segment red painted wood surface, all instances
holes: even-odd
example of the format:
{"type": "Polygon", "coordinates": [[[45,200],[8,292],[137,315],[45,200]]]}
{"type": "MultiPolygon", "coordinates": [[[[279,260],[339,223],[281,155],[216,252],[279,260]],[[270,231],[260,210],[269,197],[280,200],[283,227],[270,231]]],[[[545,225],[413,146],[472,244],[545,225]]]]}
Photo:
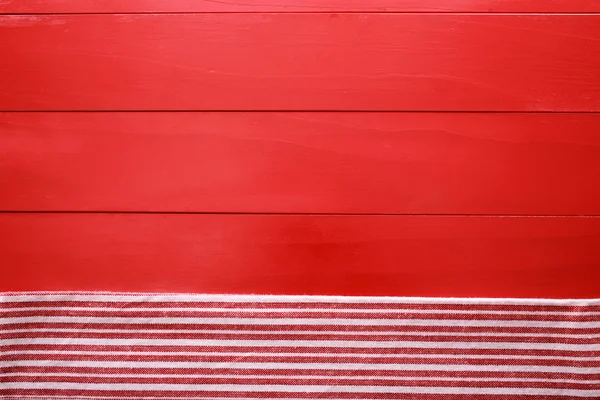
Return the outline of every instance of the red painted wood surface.
{"type": "Polygon", "coordinates": [[[476,217],[337,216],[101,214],[0,214],[0,256],[4,266],[0,290],[108,290],[186,292],[442,296],[530,297],[577,298],[600,297],[600,218],[476,217]]]}
{"type": "Polygon", "coordinates": [[[422,14],[285,14],[76,15],[6,16],[0,19],[0,52],[5,55],[0,67],[0,110],[288,110],[545,111],[600,111],[600,15],[422,14]]]}
{"type": "Polygon", "coordinates": [[[589,0],[422,0],[255,0],[243,2],[189,0],[21,1],[0,0],[0,12],[45,15],[0,15],[0,111],[28,111],[0,113],[0,191],[0,290],[89,290],[242,293],[583,298],[600,296],[600,216],[600,158],[600,13],[600,2],[589,0]],[[378,113],[348,111],[434,111],[378,113]],[[565,215],[561,217],[526,217],[522,215],[565,215]],[[31,112],[44,111],[113,111],[109,112],[31,112]],[[347,215],[342,214],[416,214],[420,215],[347,215]]]}
{"type": "Polygon", "coordinates": [[[600,215],[600,114],[339,113],[0,113],[0,188],[0,210],[97,211],[152,211],[326,213],[492,214],[600,215]]]}
{"type": "Polygon", "coordinates": [[[600,12],[600,3],[596,0],[399,0],[257,0],[235,1],[193,0],[32,0],[0,0],[0,13],[126,13],[149,12],[316,12],[340,11],[397,12],[409,11],[416,12],[560,12],[600,12]]]}

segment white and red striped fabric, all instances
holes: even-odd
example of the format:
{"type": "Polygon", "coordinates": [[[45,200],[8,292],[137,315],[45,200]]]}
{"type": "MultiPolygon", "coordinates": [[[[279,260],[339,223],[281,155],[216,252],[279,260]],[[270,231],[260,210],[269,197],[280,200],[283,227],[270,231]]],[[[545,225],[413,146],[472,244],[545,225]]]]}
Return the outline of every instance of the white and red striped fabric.
{"type": "Polygon", "coordinates": [[[600,300],[467,299],[372,297],[82,293],[7,293],[0,295],[0,398],[139,399],[435,399],[531,399],[600,398],[600,300]]]}

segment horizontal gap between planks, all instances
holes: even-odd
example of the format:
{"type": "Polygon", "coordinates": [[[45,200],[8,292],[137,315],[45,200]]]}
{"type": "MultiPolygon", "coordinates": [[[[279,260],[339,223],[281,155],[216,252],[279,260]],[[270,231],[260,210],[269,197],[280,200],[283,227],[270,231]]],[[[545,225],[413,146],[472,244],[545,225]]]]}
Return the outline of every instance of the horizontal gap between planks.
{"type": "Polygon", "coordinates": [[[210,110],[203,109],[191,110],[158,110],[154,109],[136,110],[121,109],[109,110],[47,110],[42,109],[38,110],[0,110],[0,113],[396,113],[400,114],[405,113],[438,114],[600,114],[600,111],[496,111],[492,110],[488,111],[476,110],[472,111],[468,110],[438,110],[434,111],[430,110],[356,110],[352,109],[344,110],[325,110],[321,109],[317,110],[272,109],[264,110],[259,109],[253,110],[244,109],[210,110]]]}
{"type": "Polygon", "coordinates": [[[20,13],[0,13],[0,16],[28,16],[32,15],[49,16],[74,15],[171,15],[194,14],[400,14],[433,15],[511,15],[544,16],[548,15],[557,16],[563,15],[574,16],[600,15],[600,12],[502,12],[494,12],[470,11],[456,12],[450,11],[446,12],[442,11],[335,11],[329,10],[327,11],[210,11],[154,12],[150,11],[128,12],[68,12],[46,13],[42,12],[20,13]]]}
{"type": "Polygon", "coordinates": [[[283,212],[238,212],[234,211],[228,212],[177,211],[114,211],[88,210],[84,211],[72,210],[0,210],[0,214],[113,214],[117,215],[126,214],[149,215],[236,215],[245,216],[249,215],[300,216],[321,216],[344,217],[450,217],[465,218],[463,217],[484,218],[600,218],[600,215],[571,215],[567,214],[563,215],[523,214],[422,214],[400,213],[315,213],[291,212],[287,213],[283,212]]]}

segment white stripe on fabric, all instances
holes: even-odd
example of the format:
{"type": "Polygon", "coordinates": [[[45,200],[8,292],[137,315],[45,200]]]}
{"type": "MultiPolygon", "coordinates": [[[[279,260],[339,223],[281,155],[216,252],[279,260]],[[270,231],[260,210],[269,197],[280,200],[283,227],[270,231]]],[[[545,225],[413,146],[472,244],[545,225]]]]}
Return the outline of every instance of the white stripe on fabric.
{"type": "Polygon", "coordinates": [[[600,343],[592,345],[583,344],[540,343],[518,342],[434,342],[404,341],[351,341],[317,340],[312,341],[304,340],[256,340],[196,339],[138,339],[70,338],[62,339],[42,338],[28,339],[1,339],[0,344],[5,346],[10,345],[26,344],[31,345],[38,344],[42,345],[55,344],[84,345],[117,345],[122,346],[145,345],[154,346],[158,345],[167,346],[211,346],[256,347],[273,346],[282,347],[319,347],[342,348],[367,348],[371,349],[388,348],[459,349],[502,349],[525,350],[535,349],[542,350],[577,350],[600,351],[600,343]]]}
{"type": "Polygon", "coordinates": [[[52,367],[61,366],[66,367],[143,368],[180,369],[184,368],[205,369],[224,368],[235,369],[253,369],[276,370],[296,369],[301,370],[320,370],[337,371],[341,370],[364,371],[407,371],[464,371],[495,372],[499,370],[510,372],[538,372],[584,374],[591,374],[598,373],[598,367],[559,367],[531,365],[511,365],[505,366],[487,365],[449,364],[379,364],[369,363],[365,364],[353,363],[295,363],[255,362],[177,362],[169,361],[153,362],[137,361],[133,362],[121,361],[65,361],[44,360],[40,361],[6,361],[2,364],[7,367],[24,366],[35,367],[39,366],[46,367],[52,367]]]}
{"type": "MultiPolygon", "coordinates": [[[[600,361],[600,357],[569,357],[563,356],[501,355],[479,355],[461,354],[457,355],[451,354],[405,354],[401,353],[395,354],[378,354],[344,353],[318,353],[304,352],[300,353],[266,352],[255,353],[241,352],[177,352],[169,350],[169,354],[176,356],[220,356],[243,357],[259,355],[259,356],[298,357],[320,357],[324,358],[331,357],[342,357],[365,358],[373,357],[394,359],[398,358],[449,359],[476,359],[497,360],[512,359],[516,360],[523,359],[539,360],[588,361],[600,361]]],[[[92,352],[68,350],[50,350],[38,351],[31,350],[27,351],[6,351],[2,354],[9,355],[23,355],[27,354],[50,355],[87,355],[92,356],[101,354],[108,356],[131,355],[140,356],[147,355],[164,356],[166,352],[130,351],[120,351],[92,352]]]]}
{"type": "Polygon", "coordinates": [[[476,327],[529,327],[552,328],[600,328],[600,320],[596,322],[541,321],[468,320],[404,319],[346,319],[341,316],[335,319],[301,318],[278,318],[274,319],[266,318],[233,318],[163,317],[148,318],[142,317],[137,318],[125,317],[32,317],[0,318],[0,324],[43,323],[107,323],[111,322],[121,324],[127,323],[132,324],[192,324],[201,325],[210,324],[239,325],[243,324],[252,325],[306,325],[317,326],[326,325],[349,326],[429,326],[476,327]]]}
{"type": "MultiPolygon", "coordinates": [[[[485,382],[537,382],[572,383],[582,383],[582,380],[570,379],[549,379],[545,380],[529,378],[463,378],[431,377],[394,377],[362,376],[361,377],[351,376],[311,375],[296,375],[288,376],[270,375],[267,374],[263,375],[244,375],[243,378],[254,379],[271,379],[288,380],[292,381],[301,379],[306,380],[314,379],[315,380],[330,379],[343,380],[372,379],[394,381],[427,381],[431,380],[435,381],[448,382],[456,381],[461,382],[470,382],[474,381],[485,382]]],[[[92,377],[110,377],[139,378],[139,374],[116,373],[114,374],[94,374],[88,373],[84,374],[52,373],[51,376],[64,377],[77,377],[81,376],[92,377]]],[[[194,375],[178,374],[176,378],[226,378],[232,379],[243,377],[238,375],[204,375],[200,374],[194,375]]],[[[6,374],[0,374],[0,377],[21,376],[35,377],[38,374],[28,373],[8,373],[6,374]]],[[[174,375],[158,374],[144,374],[143,378],[172,378],[174,375]]],[[[600,380],[586,380],[585,383],[592,384],[600,384],[600,380]]]]}
{"type": "MultiPolygon", "coordinates": [[[[351,313],[378,314],[438,314],[491,315],[522,316],[535,316],[539,315],[550,316],[568,316],[572,313],[567,312],[549,311],[529,311],[467,310],[447,310],[442,308],[425,310],[396,308],[392,309],[330,308],[274,308],[270,309],[262,308],[221,308],[217,307],[213,308],[197,308],[193,307],[187,308],[175,307],[171,308],[157,307],[130,307],[117,308],[106,310],[106,308],[94,306],[87,307],[6,307],[0,308],[0,313],[5,312],[18,312],[22,311],[27,312],[37,311],[41,312],[54,311],[95,311],[124,312],[148,311],[165,312],[220,312],[235,313],[237,312],[248,313],[340,313],[341,318],[345,314],[351,313]]],[[[583,316],[600,316],[600,312],[583,310],[579,313],[583,316]]]]}
{"type": "Polygon", "coordinates": [[[204,330],[200,329],[196,330],[184,329],[179,330],[173,329],[96,329],[91,327],[87,327],[82,329],[53,328],[9,329],[0,331],[4,334],[33,332],[46,333],[57,333],[57,338],[62,333],[75,333],[79,332],[96,333],[134,334],[165,333],[176,333],[180,334],[191,333],[222,334],[244,334],[263,335],[267,336],[272,335],[337,335],[345,336],[354,335],[360,336],[413,335],[417,335],[425,337],[436,336],[448,336],[473,337],[477,338],[482,336],[489,337],[522,337],[533,338],[537,337],[552,338],[595,339],[600,339],[600,334],[578,334],[514,333],[501,333],[493,332],[477,333],[444,331],[434,332],[404,331],[381,331],[371,332],[346,330],[342,331],[312,331],[296,330],[292,331],[274,330],[204,330]]]}
{"type": "MultiPolygon", "coordinates": [[[[184,385],[172,384],[107,384],[73,383],[57,383],[53,382],[47,383],[30,382],[26,383],[3,383],[7,389],[69,389],[90,390],[129,391],[155,390],[160,391],[191,391],[196,390],[226,392],[258,392],[309,393],[404,393],[408,394],[417,392],[421,393],[442,394],[470,394],[475,395],[494,394],[515,395],[519,394],[540,395],[551,395],[556,394],[556,390],[552,389],[522,388],[479,388],[457,387],[424,387],[415,386],[411,387],[393,386],[338,386],[332,387],[325,385],[250,385],[188,384],[184,385]]],[[[560,394],[571,396],[600,396],[600,390],[580,390],[564,389],[560,394]]]]}
{"type": "Polygon", "coordinates": [[[0,303],[14,303],[35,301],[39,302],[66,301],[88,302],[92,301],[105,302],[205,302],[278,303],[285,302],[308,303],[320,303],[327,302],[345,304],[419,304],[450,305],[518,305],[569,306],[595,306],[600,305],[600,299],[542,299],[502,298],[445,298],[366,296],[333,296],[291,295],[252,295],[220,294],[162,294],[130,293],[100,293],[93,294],[67,293],[57,294],[50,292],[46,294],[28,294],[16,292],[0,294],[0,303]]]}

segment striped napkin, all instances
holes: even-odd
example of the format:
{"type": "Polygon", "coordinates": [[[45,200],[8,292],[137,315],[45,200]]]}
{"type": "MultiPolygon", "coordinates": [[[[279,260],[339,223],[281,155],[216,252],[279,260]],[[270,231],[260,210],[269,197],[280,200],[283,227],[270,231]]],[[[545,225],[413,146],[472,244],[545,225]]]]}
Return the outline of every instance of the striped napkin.
{"type": "Polygon", "coordinates": [[[21,399],[379,399],[450,400],[467,399],[600,399],[600,300],[498,299],[245,295],[34,292],[0,294],[0,399],[21,399]]]}

